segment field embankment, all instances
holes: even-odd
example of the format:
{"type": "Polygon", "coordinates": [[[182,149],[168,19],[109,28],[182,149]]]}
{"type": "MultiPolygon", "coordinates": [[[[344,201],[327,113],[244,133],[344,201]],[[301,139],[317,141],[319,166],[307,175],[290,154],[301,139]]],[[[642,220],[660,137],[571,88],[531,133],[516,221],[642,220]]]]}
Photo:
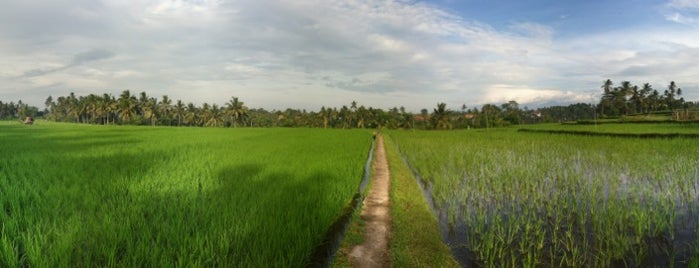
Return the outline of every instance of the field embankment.
{"type": "Polygon", "coordinates": [[[393,227],[391,239],[391,246],[392,262],[395,267],[459,267],[448,247],[442,242],[437,219],[425,200],[417,181],[410,170],[406,165],[397,148],[394,140],[387,135],[385,142],[386,151],[392,182],[391,194],[392,206],[391,215],[393,222],[393,227]]]}
{"type": "Polygon", "coordinates": [[[631,138],[699,138],[699,124],[677,123],[667,123],[659,124],[647,123],[627,124],[619,124],[621,123],[611,124],[589,125],[584,124],[580,125],[572,124],[545,124],[521,126],[517,131],[524,132],[531,132],[555,134],[563,134],[589,136],[601,136],[631,138]]]}
{"type": "MultiPolygon", "coordinates": [[[[393,267],[460,267],[452,256],[450,250],[441,240],[437,219],[426,202],[417,181],[403,160],[390,135],[384,133],[384,145],[391,183],[390,192],[391,207],[390,212],[391,221],[390,248],[391,263],[393,267]]],[[[363,243],[366,230],[366,223],[359,214],[355,213],[348,231],[333,265],[335,267],[352,267],[350,253],[353,247],[363,243]]]]}
{"type": "Polygon", "coordinates": [[[157,267],[192,266],[226,266],[251,267],[305,266],[313,249],[352,198],[362,177],[362,172],[371,137],[366,131],[303,129],[220,129],[98,126],[48,123],[31,126],[0,123],[0,267],[142,266],[157,267]]]}
{"type": "Polygon", "coordinates": [[[383,136],[379,135],[376,138],[376,145],[371,184],[371,188],[363,203],[362,209],[359,216],[364,223],[364,238],[361,244],[355,245],[350,252],[349,256],[352,264],[356,267],[387,267],[391,265],[390,256],[389,241],[392,227],[390,214],[391,206],[389,191],[391,184],[384,146],[383,136]]]}

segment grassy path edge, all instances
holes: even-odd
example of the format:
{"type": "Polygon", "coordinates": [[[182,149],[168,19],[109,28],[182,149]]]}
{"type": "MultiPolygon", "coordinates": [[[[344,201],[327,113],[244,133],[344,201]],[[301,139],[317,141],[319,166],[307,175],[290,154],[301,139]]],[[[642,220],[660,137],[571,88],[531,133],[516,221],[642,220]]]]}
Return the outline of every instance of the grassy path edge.
{"type": "MultiPolygon", "coordinates": [[[[393,267],[459,267],[458,263],[453,257],[448,246],[442,242],[437,220],[424,198],[417,181],[403,161],[399,152],[390,136],[384,134],[384,144],[390,172],[391,186],[390,190],[392,226],[392,232],[390,236],[389,246],[391,253],[391,262],[393,267]]],[[[352,267],[349,258],[349,253],[354,246],[363,242],[365,224],[359,216],[360,207],[355,212],[340,247],[334,260],[333,267],[352,267]]],[[[372,187],[370,182],[368,188],[372,187]]]]}
{"type": "Polygon", "coordinates": [[[454,259],[448,246],[442,242],[437,219],[429,207],[420,189],[417,181],[410,170],[405,164],[393,140],[389,135],[385,135],[385,149],[392,181],[391,194],[392,205],[391,214],[393,222],[393,227],[390,245],[392,257],[392,263],[394,267],[459,267],[458,262],[454,259]]]}

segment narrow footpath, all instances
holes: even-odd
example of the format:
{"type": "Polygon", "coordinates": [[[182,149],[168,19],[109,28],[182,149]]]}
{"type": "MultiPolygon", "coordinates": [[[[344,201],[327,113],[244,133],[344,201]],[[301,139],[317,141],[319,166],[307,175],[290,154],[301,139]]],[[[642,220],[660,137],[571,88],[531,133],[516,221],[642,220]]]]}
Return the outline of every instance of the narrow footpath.
{"type": "Polygon", "coordinates": [[[383,139],[382,135],[378,134],[376,139],[376,148],[374,159],[373,173],[370,192],[363,202],[363,206],[360,216],[365,223],[365,231],[363,243],[354,247],[350,253],[350,258],[351,262],[354,267],[390,267],[389,234],[391,233],[390,200],[389,190],[390,188],[390,179],[383,139]]]}

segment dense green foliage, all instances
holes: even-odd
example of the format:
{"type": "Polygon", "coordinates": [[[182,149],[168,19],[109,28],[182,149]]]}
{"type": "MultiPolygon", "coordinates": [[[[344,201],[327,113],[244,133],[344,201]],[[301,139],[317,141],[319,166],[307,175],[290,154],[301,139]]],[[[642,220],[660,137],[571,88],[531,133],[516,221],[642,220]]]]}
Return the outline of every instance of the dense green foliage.
{"type": "Polygon", "coordinates": [[[354,101],[339,108],[321,107],[320,111],[309,111],[297,109],[289,109],[268,111],[260,108],[252,109],[245,106],[235,97],[223,105],[205,103],[200,106],[178,100],[174,102],[166,95],[159,99],[149,96],[143,91],[137,96],[126,90],[117,98],[109,94],[97,95],[77,96],[73,94],[56,98],[49,96],[46,101],[46,118],[61,122],[72,122],[90,124],[153,125],[182,126],[231,127],[244,126],[267,127],[363,128],[372,128],[383,127],[393,129],[443,129],[480,127],[484,128],[529,123],[562,121],[594,118],[594,109],[593,105],[580,103],[571,105],[542,108],[535,111],[526,108],[522,109],[516,101],[510,101],[501,105],[485,104],[481,109],[462,106],[459,112],[447,108],[445,103],[439,103],[431,114],[426,108],[419,114],[410,113],[402,107],[396,107],[386,110],[363,106],[354,101]]]}
{"type": "Polygon", "coordinates": [[[144,92],[134,96],[129,90],[125,90],[117,97],[110,94],[77,96],[73,93],[55,98],[49,96],[45,101],[45,110],[40,111],[35,107],[20,103],[0,103],[0,119],[22,119],[26,116],[41,116],[54,121],[93,124],[148,125],[224,127],[252,126],[261,127],[365,128],[422,129],[485,128],[537,123],[594,120],[603,117],[615,118],[622,116],[649,114],[660,112],[672,115],[671,120],[677,121],[698,120],[697,103],[687,102],[681,97],[683,91],[672,82],[662,95],[647,83],[640,89],[626,80],[620,86],[616,87],[607,79],[602,87],[602,96],[597,106],[590,103],[577,103],[564,106],[552,106],[533,109],[523,108],[514,100],[498,105],[486,103],[480,108],[463,105],[457,110],[449,109],[445,103],[437,103],[437,107],[430,113],[428,109],[423,109],[417,114],[406,111],[403,107],[394,107],[387,110],[360,105],[355,101],[341,107],[322,107],[317,112],[291,108],[270,111],[260,108],[249,108],[235,96],[223,105],[204,103],[200,106],[180,100],[173,101],[166,94],[160,98],[149,96],[144,92]]]}
{"type": "Polygon", "coordinates": [[[432,193],[438,206],[447,213],[450,225],[466,235],[460,239],[467,245],[471,262],[490,267],[521,267],[544,266],[553,267],[674,266],[698,265],[697,229],[699,174],[699,144],[696,139],[646,139],[578,136],[517,132],[512,128],[486,131],[416,132],[398,131],[390,132],[410,164],[432,188],[432,193]]]}
{"type": "Polygon", "coordinates": [[[306,265],[313,248],[323,238],[324,233],[352,198],[361,179],[371,137],[366,131],[290,129],[238,129],[94,126],[43,122],[31,127],[12,122],[0,122],[0,267],[84,267],[107,266],[140,267],[297,267],[306,265]]]}
{"type": "Polygon", "coordinates": [[[666,90],[664,90],[662,95],[647,82],[640,88],[628,81],[621,82],[620,86],[615,87],[612,81],[608,79],[601,86],[603,92],[598,105],[601,116],[616,116],[640,113],[649,113],[654,111],[671,110],[683,108],[688,108],[689,104],[681,97],[682,93],[682,89],[677,86],[674,81],[671,81],[666,90]]]}
{"type": "Polygon", "coordinates": [[[16,103],[12,102],[8,102],[4,103],[0,99],[0,120],[7,119],[23,119],[27,116],[34,117],[40,113],[37,108],[24,103],[21,100],[16,103]]]}

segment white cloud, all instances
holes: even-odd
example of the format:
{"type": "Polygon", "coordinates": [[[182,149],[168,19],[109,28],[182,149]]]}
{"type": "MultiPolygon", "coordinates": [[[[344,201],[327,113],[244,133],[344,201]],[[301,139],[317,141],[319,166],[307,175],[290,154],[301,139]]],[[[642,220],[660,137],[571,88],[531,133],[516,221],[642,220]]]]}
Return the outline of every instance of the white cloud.
{"type": "MultiPolygon", "coordinates": [[[[237,96],[251,106],[269,108],[294,107],[316,109],[322,106],[347,104],[353,100],[383,108],[403,105],[414,111],[432,106],[441,100],[454,105],[515,100],[523,104],[577,101],[605,79],[648,79],[665,83],[664,79],[681,80],[688,85],[697,85],[691,75],[698,71],[693,47],[699,46],[696,29],[662,30],[628,33],[611,32],[558,40],[555,27],[534,22],[517,22],[499,31],[485,23],[471,20],[421,2],[365,0],[254,1],[248,0],[214,1],[157,0],[139,1],[60,1],[38,4],[17,0],[8,0],[0,4],[0,56],[5,62],[0,67],[0,92],[3,98],[22,98],[39,106],[48,94],[61,95],[71,91],[118,94],[123,88],[195,102],[223,102],[231,96],[237,96]],[[499,101],[492,92],[508,97],[499,101]]],[[[692,7],[694,2],[673,0],[666,8],[692,7]]]]}
{"type": "Polygon", "coordinates": [[[485,90],[485,93],[480,103],[494,103],[496,104],[503,103],[514,100],[520,103],[531,104],[542,104],[563,102],[572,103],[588,103],[596,101],[590,93],[578,92],[554,89],[544,89],[534,88],[524,85],[517,85],[497,84],[491,86],[485,90]]]}
{"type": "Polygon", "coordinates": [[[668,4],[667,5],[674,8],[699,8],[699,0],[670,0],[668,4]]]}
{"type": "Polygon", "coordinates": [[[670,0],[665,6],[664,15],[666,20],[676,23],[693,27],[699,28],[699,1],[695,0],[670,0]]]}
{"type": "Polygon", "coordinates": [[[677,23],[682,24],[693,26],[699,26],[697,19],[693,17],[689,17],[679,13],[680,12],[676,12],[669,14],[665,15],[665,18],[670,21],[677,23]]]}

